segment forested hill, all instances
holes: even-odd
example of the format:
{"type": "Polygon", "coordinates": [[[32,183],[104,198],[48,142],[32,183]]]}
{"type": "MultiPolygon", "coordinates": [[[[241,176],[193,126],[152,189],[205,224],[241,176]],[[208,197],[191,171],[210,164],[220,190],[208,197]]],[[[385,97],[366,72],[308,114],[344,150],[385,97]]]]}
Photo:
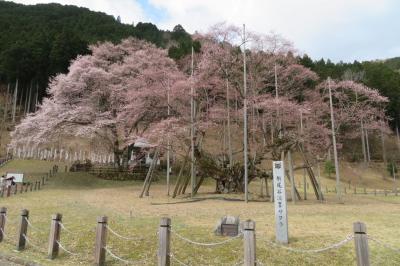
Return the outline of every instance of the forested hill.
{"type": "Polygon", "coordinates": [[[190,52],[192,44],[191,36],[180,26],[176,26],[172,32],[159,30],[156,26],[150,23],[139,23],[135,26],[121,23],[120,19],[103,13],[90,11],[89,9],[72,6],[65,6],[58,4],[52,4],[24,5],[0,0],[0,78],[3,83],[14,82],[18,78],[23,89],[32,81],[40,84],[43,90],[46,85],[49,77],[67,70],[70,60],[81,54],[88,53],[87,46],[89,44],[107,40],[117,42],[129,36],[134,36],[141,39],[145,39],[161,47],[168,48],[171,57],[178,58],[190,52]]]}
{"type": "Polygon", "coordinates": [[[388,97],[390,101],[387,107],[387,113],[393,120],[389,122],[394,128],[397,124],[400,128],[400,58],[395,58],[384,60],[367,61],[363,62],[354,61],[353,63],[334,63],[329,60],[322,59],[313,61],[309,56],[305,55],[299,59],[304,66],[308,67],[317,73],[322,80],[329,76],[335,79],[351,79],[361,82],[370,87],[378,89],[382,95],[388,97]]]}

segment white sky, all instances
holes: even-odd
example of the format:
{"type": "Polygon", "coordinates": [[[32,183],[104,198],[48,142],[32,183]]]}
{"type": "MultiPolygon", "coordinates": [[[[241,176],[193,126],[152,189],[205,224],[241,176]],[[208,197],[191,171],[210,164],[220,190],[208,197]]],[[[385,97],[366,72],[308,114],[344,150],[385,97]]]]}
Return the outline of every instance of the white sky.
{"type": "Polygon", "coordinates": [[[192,33],[196,30],[205,31],[213,24],[224,21],[238,25],[245,23],[249,29],[259,32],[275,31],[293,42],[298,51],[308,53],[313,59],[330,58],[334,61],[344,61],[378,59],[400,56],[400,21],[398,17],[400,13],[400,1],[392,0],[90,0],[83,1],[75,0],[57,0],[51,1],[39,0],[18,0],[14,2],[27,4],[57,2],[63,4],[69,4],[87,7],[96,11],[101,11],[116,16],[120,15],[123,22],[129,23],[143,21],[149,21],[156,24],[159,28],[171,30],[175,24],[182,24],[186,30],[192,33]]]}

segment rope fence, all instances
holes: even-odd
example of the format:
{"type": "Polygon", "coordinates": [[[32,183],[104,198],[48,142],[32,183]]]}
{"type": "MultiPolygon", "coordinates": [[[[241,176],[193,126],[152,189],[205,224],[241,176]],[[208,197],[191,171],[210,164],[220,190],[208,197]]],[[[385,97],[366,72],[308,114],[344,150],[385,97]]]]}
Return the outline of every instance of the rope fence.
{"type": "MultiPolygon", "coordinates": [[[[189,244],[201,247],[205,247],[211,250],[219,246],[229,247],[231,253],[231,247],[226,244],[240,239],[242,243],[243,257],[237,256],[238,252],[235,251],[237,261],[226,265],[270,265],[276,263],[273,257],[265,258],[262,251],[260,258],[256,256],[257,245],[270,252],[271,256],[279,256],[280,252],[274,252],[272,248],[308,257],[308,263],[321,263],[312,256],[316,254],[326,254],[330,255],[346,245],[346,250],[354,254],[354,264],[363,266],[376,265],[400,265],[400,249],[379,239],[367,234],[365,224],[361,222],[353,223],[353,232],[347,235],[341,240],[319,248],[304,249],[281,244],[262,238],[256,240],[255,222],[250,220],[244,221],[237,235],[217,242],[202,242],[191,239],[172,229],[170,218],[161,218],[158,230],[158,248],[157,253],[148,253],[157,255],[157,263],[153,260],[152,255],[146,255],[136,260],[126,253],[121,256],[121,249],[112,248],[107,242],[108,232],[124,241],[136,241],[140,242],[141,238],[127,236],[117,232],[108,225],[108,218],[100,215],[97,219],[96,231],[94,238],[94,256],[86,256],[94,258],[94,265],[105,265],[107,257],[122,264],[133,265],[151,265],[168,266],[172,264],[177,265],[200,265],[198,256],[186,257],[179,252],[180,245],[171,246],[173,236],[185,245],[189,244]],[[354,247],[347,246],[352,242],[354,243],[354,247]],[[391,252],[392,256],[387,256],[391,252]]],[[[49,259],[56,259],[61,251],[66,255],[77,260],[82,260],[85,255],[73,250],[78,250],[76,246],[68,245],[68,241],[61,242],[60,238],[63,231],[69,234],[77,234],[62,223],[62,214],[54,214],[51,218],[50,230],[41,230],[29,221],[29,210],[22,210],[17,229],[16,246],[19,251],[25,250],[28,245],[37,250],[48,255],[49,259]],[[40,245],[40,241],[35,233],[28,236],[30,230],[49,233],[49,242],[46,248],[40,245]],[[75,247],[71,251],[70,247],[75,247]]],[[[0,210],[0,242],[10,238],[10,234],[5,232],[7,221],[7,209],[3,207],[0,210]]],[[[217,262],[214,254],[214,262],[208,262],[207,265],[224,265],[226,264],[217,262]]],[[[340,264],[340,259],[343,253],[336,253],[335,258],[340,264]]],[[[345,260],[341,263],[348,265],[350,260],[345,260]]],[[[282,256],[287,260],[291,256],[282,256]]]]}

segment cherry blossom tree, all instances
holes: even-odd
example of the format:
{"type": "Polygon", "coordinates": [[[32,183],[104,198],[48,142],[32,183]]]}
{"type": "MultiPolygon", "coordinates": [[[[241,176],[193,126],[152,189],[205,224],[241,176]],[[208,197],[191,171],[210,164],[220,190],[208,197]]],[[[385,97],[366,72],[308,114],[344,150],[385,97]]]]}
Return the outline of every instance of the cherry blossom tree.
{"type": "Polygon", "coordinates": [[[45,99],[37,112],[29,116],[18,125],[12,135],[13,139],[12,144],[27,143],[39,144],[49,142],[57,136],[76,136],[99,140],[113,150],[118,163],[121,156],[127,159],[127,148],[140,138],[147,138],[158,144],[163,140],[162,136],[166,131],[180,123],[179,119],[181,112],[185,109],[187,82],[183,74],[178,70],[174,61],[167,57],[166,51],[158,48],[146,42],[131,38],[123,41],[117,45],[108,42],[91,46],[91,55],[80,56],[71,64],[68,74],[59,75],[53,79],[48,89],[49,98],[45,99]],[[167,112],[167,81],[170,87],[170,104],[172,116],[168,117],[167,112]]]}

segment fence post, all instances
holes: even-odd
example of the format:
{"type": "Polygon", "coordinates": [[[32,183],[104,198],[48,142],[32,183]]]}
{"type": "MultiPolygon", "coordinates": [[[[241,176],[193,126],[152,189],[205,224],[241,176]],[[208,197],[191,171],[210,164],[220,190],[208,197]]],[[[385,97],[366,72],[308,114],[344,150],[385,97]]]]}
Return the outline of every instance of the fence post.
{"type": "Polygon", "coordinates": [[[158,259],[158,266],[169,266],[170,264],[170,233],[171,219],[167,217],[163,217],[160,222],[159,231],[159,238],[158,259]]]}
{"type": "Polygon", "coordinates": [[[243,223],[243,228],[244,248],[244,265],[247,266],[255,266],[256,264],[256,245],[255,226],[255,222],[250,220],[248,220],[243,223]]]}
{"type": "Polygon", "coordinates": [[[37,181],[38,183],[38,190],[42,189],[41,188],[41,181],[37,181]]]}
{"type": "Polygon", "coordinates": [[[7,186],[7,197],[10,197],[11,191],[11,186],[7,186]]]}
{"type": "Polygon", "coordinates": [[[104,266],[105,264],[105,254],[106,250],[105,249],[106,245],[107,231],[107,223],[108,219],[107,216],[101,216],[97,218],[96,238],[94,256],[95,262],[93,263],[97,266],[104,266]]]}
{"type": "Polygon", "coordinates": [[[6,219],[7,208],[5,207],[1,207],[0,210],[0,242],[2,242],[5,236],[4,235],[4,231],[5,227],[6,219]]]}
{"type": "Polygon", "coordinates": [[[362,222],[355,222],[353,225],[354,238],[357,261],[357,265],[360,266],[370,266],[369,257],[368,238],[366,232],[366,225],[362,222]]]}
{"type": "Polygon", "coordinates": [[[59,249],[59,245],[58,243],[60,239],[60,223],[62,220],[62,214],[57,213],[57,214],[52,215],[51,226],[50,230],[49,239],[48,255],[49,259],[55,259],[58,255],[59,249]]]}
{"type": "Polygon", "coordinates": [[[19,185],[15,184],[14,193],[14,195],[16,195],[18,191],[18,186],[19,185]]]}
{"type": "Polygon", "coordinates": [[[19,251],[25,249],[26,240],[25,238],[27,234],[27,229],[28,225],[27,220],[29,217],[29,211],[25,209],[23,209],[21,213],[20,221],[20,225],[19,229],[17,242],[16,249],[19,251]]]}

